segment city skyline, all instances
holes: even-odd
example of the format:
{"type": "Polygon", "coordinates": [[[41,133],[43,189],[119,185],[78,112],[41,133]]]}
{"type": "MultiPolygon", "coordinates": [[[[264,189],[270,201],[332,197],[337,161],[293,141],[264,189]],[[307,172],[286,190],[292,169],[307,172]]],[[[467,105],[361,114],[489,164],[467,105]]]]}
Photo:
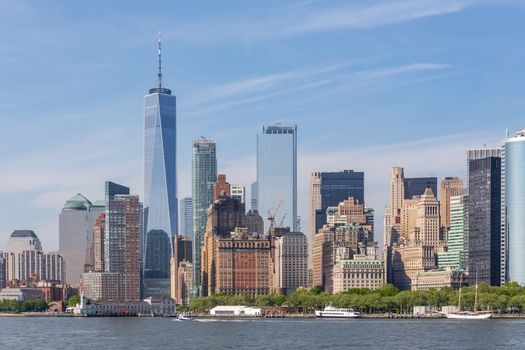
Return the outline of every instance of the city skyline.
{"type": "MultiPolygon", "coordinates": [[[[337,171],[349,168],[365,172],[366,203],[375,209],[377,219],[388,199],[388,169],[395,164],[411,170],[408,176],[458,176],[465,180],[465,149],[501,145],[507,127],[513,132],[522,128],[519,118],[522,109],[518,77],[512,75],[524,55],[518,45],[494,45],[511,57],[504,63],[490,63],[496,53],[488,53],[477,40],[460,49],[461,44],[470,38],[469,33],[444,33],[444,37],[453,38],[452,49],[432,48],[426,43],[416,52],[414,46],[418,39],[437,38],[441,24],[455,25],[466,19],[477,29],[482,18],[495,18],[500,11],[511,18],[492,31],[507,37],[510,43],[522,41],[517,20],[523,8],[506,3],[500,7],[490,1],[480,6],[459,1],[455,7],[449,2],[426,1],[429,11],[417,12],[417,6],[404,2],[349,7],[362,15],[362,20],[331,24],[314,20],[334,13],[319,3],[298,3],[283,10],[284,16],[299,14],[311,19],[280,34],[275,30],[263,35],[251,30],[239,36],[223,30],[206,42],[197,44],[179,34],[193,25],[201,29],[193,31],[193,39],[214,26],[224,29],[224,22],[213,21],[213,11],[202,14],[209,28],[203,28],[201,19],[193,17],[175,26],[168,24],[171,17],[166,14],[159,23],[152,22],[153,12],[146,11],[146,25],[134,39],[126,38],[122,30],[108,36],[99,29],[88,35],[83,31],[63,31],[73,24],[65,15],[88,5],[68,5],[48,18],[42,35],[61,33],[57,37],[37,43],[31,37],[36,27],[29,25],[8,38],[0,38],[5,78],[0,90],[6,98],[0,110],[0,124],[3,134],[1,151],[5,161],[0,167],[0,198],[12,204],[0,215],[0,236],[7,237],[14,229],[31,229],[38,232],[43,244],[53,250],[58,248],[58,215],[65,201],[80,192],[88,198],[102,198],[101,184],[107,179],[127,184],[142,198],[142,108],[140,101],[144,89],[152,84],[155,72],[154,49],[156,32],[160,25],[164,33],[165,48],[171,58],[164,65],[170,84],[179,97],[181,122],[179,129],[179,198],[191,195],[191,141],[201,135],[217,140],[218,172],[227,174],[230,182],[244,185],[248,191],[255,178],[255,136],[263,125],[279,122],[298,124],[298,215],[302,218],[301,230],[307,234],[309,225],[308,179],[311,171],[337,171]],[[306,60],[309,47],[300,39],[323,40],[347,37],[355,48],[335,49],[335,44],[327,42],[316,56],[306,60]],[[227,45],[221,36],[232,36],[233,55],[248,51],[243,58],[251,58],[262,52],[268,56],[268,64],[259,60],[239,66],[235,58],[226,54],[227,45]],[[94,51],[80,50],[85,57],[63,50],[69,46],[76,48],[70,35],[78,35],[79,41],[99,41],[94,51]],[[221,67],[212,66],[198,73],[209,61],[189,53],[193,47],[201,54],[207,50],[217,50],[221,67]],[[39,92],[29,104],[12,92],[28,86],[39,92]],[[341,137],[360,137],[359,127],[368,128],[367,137],[342,148],[338,142],[341,137]],[[326,117],[340,126],[324,134],[321,130],[326,117]],[[379,7],[389,16],[364,16],[366,10],[379,7]],[[423,34],[413,34],[402,43],[403,34],[422,28],[423,34]],[[41,58],[26,54],[29,48],[42,50],[41,58]],[[10,75],[19,72],[23,64],[23,84],[10,75]],[[309,101],[292,87],[317,96],[309,101]],[[63,76],[56,70],[44,71],[58,61],[63,76]],[[426,168],[416,167],[424,159],[434,159],[426,168]],[[278,56],[287,53],[286,45],[291,52],[286,63],[278,56]],[[108,49],[109,57],[102,57],[95,51],[108,49]],[[401,13],[418,13],[416,21],[401,13]],[[28,141],[19,143],[22,128],[28,141]],[[65,91],[70,85],[78,85],[78,91],[65,91]],[[378,40],[377,46],[367,43],[366,39],[378,40]],[[129,54],[138,56],[135,60],[124,58],[129,54]],[[402,129],[404,124],[412,124],[407,132],[402,129]],[[215,70],[208,80],[203,76],[215,70]],[[59,24],[47,23],[58,18],[59,24]],[[359,92],[349,85],[360,86],[359,92]],[[491,85],[483,89],[475,85],[491,85]],[[386,45],[385,53],[378,48],[386,45]]],[[[12,20],[30,21],[37,3],[0,3],[0,28],[7,28],[12,20]]],[[[111,29],[117,18],[108,15],[101,22],[111,29]]],[[[78,15],[82,23],[94,18],[90,10],[78,15]]],[[[251,17],[263,5],[256,5],[254,10],[240,6],[251,17]]],[[[277,3],[272,3],[266,11],[282,9],[277,3]]],[[[192,6],[178,4],[184,15],[192,6]]],[[[376,232],[382,232],[381,220],[377,220],[376,232]]]]}

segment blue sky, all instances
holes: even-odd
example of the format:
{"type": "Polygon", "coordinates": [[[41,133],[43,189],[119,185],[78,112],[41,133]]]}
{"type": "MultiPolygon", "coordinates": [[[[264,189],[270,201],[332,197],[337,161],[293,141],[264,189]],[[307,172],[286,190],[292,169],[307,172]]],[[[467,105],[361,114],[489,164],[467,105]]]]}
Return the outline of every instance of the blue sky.
{"type": "MultiPolygon", "coordinates": [[[[416,1],[155,1],[45,1],[0,0],[0,250],[13,229],[33,229],[38,233],[46,250],[58,248],[58,215],[65,200],[79,192],[94,200],[103,197],[103,182],[109,179],[131,186],[132,192],[142,195],[143,96],[156,82],[156,34],[162,31],[164,82],[178,97],[179,196],[190,194],[191,140],[202,135],[218,140],[219,170],[227,174],[230,182],[248,185],[255,179],[255,136],[266,123],[281,122],[298,124],[299,211],[305,233],[308,227],[308,176],[311,170],[365,170],[365,198],[376,210],[376,222],[382,222],[382,211],[388,197],[388,168],[403,165],[408,176],[465,176],[465,148],[499,145],[507,127],[512,131],[525,127],[525,44],[525,1],[420,0],[416,1]]],[[[382,240],[382,224],[375,229],[378,240],[382,240]]]]}

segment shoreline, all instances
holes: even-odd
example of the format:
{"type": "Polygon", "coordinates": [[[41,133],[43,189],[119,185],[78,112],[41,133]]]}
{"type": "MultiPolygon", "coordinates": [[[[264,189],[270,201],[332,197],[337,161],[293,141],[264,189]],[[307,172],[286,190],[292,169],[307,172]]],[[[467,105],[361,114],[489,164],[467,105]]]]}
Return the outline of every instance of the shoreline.
{"type": "MultiPolygon", "coordinates": [[[[148,316],[123,315],[103,316],[96,316],[76,315],[69,313],[28,312],[30,313],[0,313],[0,317],[33,317],[37,318],[56,317],[69,317],[92,318],[146,318],[167,318],[176,319],[176,317],[148,316]]],[[[318,319],[312,314],[292,314],[279,316],[269,317],[237,316],[212,316],[208,314],[196,314],[195,317],[199,319],[235,320],[258,319],[313,319],[318,319]]],[[[397,320],[420,319],[447,319],[444,315],[440,314],[418,315],[384,314],[362,314],[361,319],[378,319],[397,320]]],[[[525,314],[493,314],[491,319],[514,319],[518,320],[525,319],[525,314]]],[[[323,318],[321,319],[339,320],[349,320],[344,318],[323,318]]]]}

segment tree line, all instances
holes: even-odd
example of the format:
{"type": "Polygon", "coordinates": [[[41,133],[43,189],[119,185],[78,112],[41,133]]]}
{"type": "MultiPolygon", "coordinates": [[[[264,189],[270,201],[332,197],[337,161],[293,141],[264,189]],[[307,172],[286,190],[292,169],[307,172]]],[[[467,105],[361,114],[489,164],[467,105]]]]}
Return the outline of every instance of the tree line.
{"type": "MultiPolygon", "coordinates": [[[[438,308],[449,305],[458,305],[458,291],[449,288],[433,289],[422,291],[402,291],[391,285],[386,285],[378,289],[355,288],[339,294],[331,295],[315,288],[307,290],[303,289],[287,296],[275,294],[269,294],[252,297],[245,295],[233,295],[217,294],[207,297],[199,297],[191,300],[188,310],[199,312],[206,312],[218,305],[240,305],[257,306],[262,308],[270,306],[280,306],[289,308],[292,312],[312,313],[330,304],[335,307],[352,308],[363,313],[411,313],[414,306],[432,306],[438,308]]],[[[525,288],[514,282],[500,287],[483,284],[478,286],[477,310],[491,310],[497,312],[525,312],[525,288]]],[[[473,310],[475,301],[475,286],[461,288],[461,310],[473,310]]]]}
{"type": "Polygon", "coordinates": [[[48,310],[48,303],[42,300],[26,301],[6,300],[2,300],[4,301],[0,301],[0,311],[3,312],[42,312],[48,310]]]}

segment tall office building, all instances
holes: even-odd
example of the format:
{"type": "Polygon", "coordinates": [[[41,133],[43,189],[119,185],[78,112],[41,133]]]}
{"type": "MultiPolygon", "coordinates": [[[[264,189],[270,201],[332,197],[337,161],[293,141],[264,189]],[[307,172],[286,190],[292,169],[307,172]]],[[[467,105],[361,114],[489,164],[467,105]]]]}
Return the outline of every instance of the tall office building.
{"type": "Polygon", "coordinates": [[[286,125],[276,124],[263,127],[263,133],[257,136],[257,208],[259,212],[264,219],[266,228],[270,227],[270,221],[266,219],[268,213],[275,214],[277,222],[283,221],[284,226],[290,227],[292,231],[296,231],[297,221],[297,125],[286,125]]]}
{"type": "Polygon", "coordinates": [[[201,251],[206,227],[208,207],[213,203],[214,190],[217,179],[217,171],[216,142],[204,138],[193,142],[192,165],[192,196],[193,218],[193,259],[192,263],[193,271],[192,296],[198,296],[202,293],[201,286],[201,251]]]}
{"type": "Polygon", "coordinates": [[[275,267],[273,286],[282,294],[287,295],[293,293],[300,288],[306,288],[307,284],[308,266],[308,248],[306,236],[300,232],[288,232],[283,235],[276,238],[275,245],[275,267]]]}
{"type": "Polygon", "coordinates": [[[231,197],[239,199],[242,202],[240,203],[245,203],[245,187],[242,185],[231,185],[231,197]]]}
{"type": "Polygon", "coordinates": [[[469,172],[468,225],[469,229],[468,242],[468,267],[470,282],[475,283],[476,276],[479,281],[492,285],[501,285],[501,157],[487,157],[486,158],[469,160],[469,172]]]}
{"type": "Polygon", "coordinates": [[[92,204],[85,196],[78,194],[66,201],[59,216],[59,252],[67,263],[67,269],[65,278],[65,282],[74,286],[78,286],[80,281],[80,275],[87,270],[91,269],[93,265],[93,253],[92,249],[93,243],[93,226],[97,218],[104,210],[104,203],[98,201],[92,204]]]}
{"type": "Polygon", "coordinates": [[[0,255],[0,289],[6,288],[7,284],[7,276],[6,272],[7,272],[6,266],[7,264],[7,260],[0,255]]]}
{"type": "Polygon", "coordinates": [[[176,166],[176,97],[171,90],[163,86],[161,67],[161,44],[159,35],[158,50],[158,86],[150,89],[148,94],[144,98],[145,103],[144,156],[144,222],[145,231],[144,268],[144,291],[146,297],[156,294],[163,296],[170,296],[170,259],[172,254],[171,237],[177,233],[178,223],[177,177],[176,166]]]}
{"type": "Polygon", "coordinates": [[[450,268],[466,270],[466,264],[468,221],[468,195],[450,196],[450,221],[449,228],[447,231],[447,251],[438,253],[438,267],[442,269],[450,268]]]}
{"type": "Polygon", "coordinates": [[[425,191],[427,187],[431,188],[433,193],[437,196],[438,192],[437,191],[437,177],[420,177],[416,178],[404,178],[404,199],[410,199],[414,196],[421,196],[425,191]]]}
{"type": "Polygon", "coordinates": [[[310,246],[313,250],[313,239],[315,234],[326,222],[326,211],[328,207],[338,206],[340,202],[346,200],[351,197],[357,200],[362,204],[364,203],[364,173],[351,170],[345,170],[338,172],[311,172],[310,183],[311,210],[310,217],[310,246]]]}
{"type": "Polygon", "coordinates": [[[256,181],[252,183],[250,188],[251,192],[251,194],[250,209],[253,211],[258,211],[257,200],[257,183],[256,181]]]}
{"type": "Polygon", "coordinates": [[[105,218],[105,213],[101,213],[97,219],[93,228],[93,250],[94,260],[93,271],[97,272],[101,272],[105,271],[105,227],[106,223],[105,218]]]}
{"type": "MultiPolygon", "coordinates": [[[[128,301],[136,301],[141,300],[141,292],[142,262],[141,258],[142,228],[143,209],[138,197],[134,195],[129,195],[129,188],[107,181],[105,185],[106,189],[105,236],[104,252],[105,264],[104,262],[106,272],[119,273],[119,293],[120,299],[128,301]]],[[[149,295],[159,295],[160,290],[152,289],[150,284],[149,295]]],[[[162,284],[154,281],[157,286],[162,284]]],[[[168,277],[168,292],[170,281],[168,277]]],[[[169,260],[168,262],[168,272],[169,270],[169,260]]]]}
{"type": "Polygon", "coordinates": [[[450,227],[451,197],[456,196],[460,196],[463,191],[463,181],[458,177],[445,177],[440,184],[440,208],[441,226],[448,228],[450,227]]]}
{"type": "Polygon", "coordinates": [[[180,204],[179,209],[180,210],[179,221],[180,225],[179,234],[192,240],[193,232],[193,216],[192,197],[185,197],[180,200],[180,204]]]}
{"type": "Polygon", "coordinates": [[[503,148],[502,171],[502,219],[503,263],[502,282],[506,282],[515,281],[521,284],[525,284],[525,260],[523,253],[525,250],[525,128],[515,134],[514,137],[506,137],[503,148]]]}

